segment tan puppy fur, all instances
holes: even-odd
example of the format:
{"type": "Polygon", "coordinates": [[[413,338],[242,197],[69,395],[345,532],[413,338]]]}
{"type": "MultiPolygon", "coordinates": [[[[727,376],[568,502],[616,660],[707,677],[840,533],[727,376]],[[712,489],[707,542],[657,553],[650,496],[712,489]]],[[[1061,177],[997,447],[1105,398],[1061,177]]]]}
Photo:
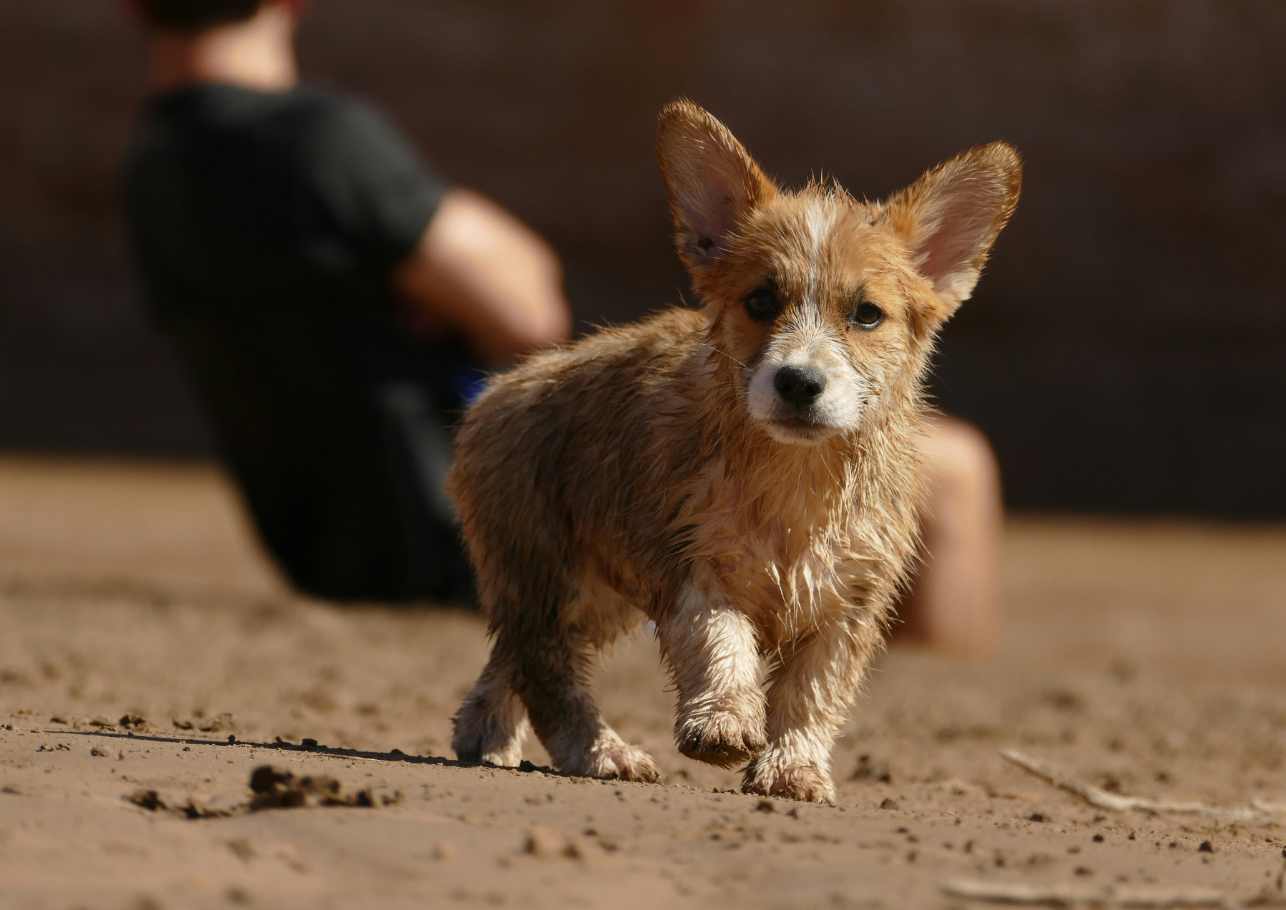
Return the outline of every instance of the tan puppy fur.
{"type": "Polygon", "coordinates": [[[727,767],[745,763],[744,791],[814,801],[834,800],[829,751],[884,633],[892,602],[916,550],[920,485],[915,429],[922,413],[921,381],[936,332],[973,290],[989,249],[1017,203],[1021,163],[1012,148],[1000,142],[961,154],[883,204],[860,202],[835,186],[811,185],[796,193],[777,188],[724,126],[697,105],[680,100],[661,114],[658,147],[679,250],[701,301],[700,312],[677,308],[536,356],[495,379],[464,420],[450,482],[495,640],[490,662],[457,714],[453,746],[460,759],[517,765],[528,720],[558,767],[573,774],[655,781],[658,769],[644,749],[624,743],[601,716],[588,684],[593,654],[646,616],[652,619],[677,693],[676,741],[685,756],[727,767]]]}

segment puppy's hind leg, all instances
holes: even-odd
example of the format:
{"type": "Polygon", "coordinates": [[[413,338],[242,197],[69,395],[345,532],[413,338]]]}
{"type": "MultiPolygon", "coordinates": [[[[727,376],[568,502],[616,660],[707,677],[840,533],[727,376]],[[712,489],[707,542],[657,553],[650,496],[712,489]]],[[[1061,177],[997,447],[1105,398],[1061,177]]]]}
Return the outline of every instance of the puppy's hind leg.
{"type": "Polygon", "coordinates": [[[529,727],[524,706],[512,686],[513,667],[499,648],[495,648],[485,668],[453,719],[454,729],[452,748],[461,761],[486,763],[509,767],[518,766],[522,757],[522,745],[529,727]]]}
{"type": "Polygon", "coordinates": [[[495,647],[515,655],[515,687],[527,708],[534,729],[557,767],[566,773],[598,778],[651,782],[659,780],[660,773],[648,751],[623,741],[602,717],[589,685],[590,661],[596,649],[574,628],[559,629],[557,621],[551,621],[548,628],[534,629],[529,625],[518,635],[511,629],[501,629],[495,647]]]}

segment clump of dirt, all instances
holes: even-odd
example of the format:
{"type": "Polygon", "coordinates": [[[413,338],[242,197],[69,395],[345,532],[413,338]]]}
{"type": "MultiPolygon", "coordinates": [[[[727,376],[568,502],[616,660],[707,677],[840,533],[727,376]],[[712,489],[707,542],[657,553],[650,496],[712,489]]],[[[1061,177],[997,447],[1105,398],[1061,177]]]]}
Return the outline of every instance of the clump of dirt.
{"type": "Polygon", "coordinates": [[[341,806],[354,807],[368,807],[389,806],[401,802],[402,794],[398,791],[380,793],[368,787],[345,793],[337,780],[326,775],[295,776],[292,772],[269,765],[256,767],[250,778],[250,788],[256,794],[247,807],[252,811],[276,808],[329,807],[341,806]]]}
{"type": "Polygon", "coordinates": [[[166,813],[190,819],[224,818],[235,815],[269,809],[328,807],[355,807],[372,808],[399,804],[403,798],[400,791],[380,792],[370,787],[345,792],[338,780],[327,775],[296,776],[292,772],[269,765],[261,765],[252,772],[249,785],[254,795],[249,801],[226,809],[211,807],[190,795],[181,801],[171,801],[154,789],[140,789],[126,797],[127,801],[149,811],[166,813]]]}
{"type": "Polygon", "coordinates": [[[148,720],[144,717],[138,714],[132,713],[125,713],[117,722],[120,727],[128,731],[135,731],[142,732],[154,729],[148,720]]]}
{"type": "Polygon", "coordinates": [[[236,730],[236,721],[234,716],[230,713],[225,712],[209,718],[198,716],[187,718],[174,718],[172,722],[175,728],[183,730],[196,730],[201,732],[214,733],[236,730]]]}
{"type": "Polygon", "coordinates": [[[217,809],[209,807],[190,796],[182,802],[171,802],[154,789],[140,789],[126,797],[126,801],[152,812],[162,812],[190,819],[222,818],[238,814],[238,810],[217,809]]]}

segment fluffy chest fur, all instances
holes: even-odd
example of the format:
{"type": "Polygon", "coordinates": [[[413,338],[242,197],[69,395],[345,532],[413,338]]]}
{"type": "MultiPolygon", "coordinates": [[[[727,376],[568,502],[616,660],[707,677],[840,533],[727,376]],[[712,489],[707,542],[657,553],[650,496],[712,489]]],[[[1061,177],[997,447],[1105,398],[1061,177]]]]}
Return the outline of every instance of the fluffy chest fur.
{"type": "Polygon", "coordinates": [[[763,431],[744,425],[726,441],[692,482],[683,483],[691,497],[672,525],[686,537],[683,559],[708,565],[731,602],[752,618],[766,644],[779,645],[821,625],[855,617],[881,622],[889,595],[903,577],[916,542],[917,476],[914,447],[871,443],[860,437],[840,439],[825,447],[785,449],[759,439],[763,431]],[[864,491],[861,481],[863,473],[905,475],[911,482],[864,491]]]}

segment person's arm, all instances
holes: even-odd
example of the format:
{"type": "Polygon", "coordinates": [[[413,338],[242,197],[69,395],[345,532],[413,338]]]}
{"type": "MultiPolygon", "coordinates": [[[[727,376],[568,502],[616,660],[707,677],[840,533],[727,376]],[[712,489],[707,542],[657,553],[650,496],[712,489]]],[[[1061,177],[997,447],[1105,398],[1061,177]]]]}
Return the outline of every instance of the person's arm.
{"type": "Polygon", "coordinates": [[[393,271],[392,284],[405,303],[405,318],[410,329],[429,334],[451,329],[461,333],[477,355],[492,365],[502,365],[520,354],[568,340],[572,328],[571,312],[561,288],[562,270],[556,254],[541,237],[497,204],[467,189],[454,188],[447,191],[415,248],[393,271]]]}

